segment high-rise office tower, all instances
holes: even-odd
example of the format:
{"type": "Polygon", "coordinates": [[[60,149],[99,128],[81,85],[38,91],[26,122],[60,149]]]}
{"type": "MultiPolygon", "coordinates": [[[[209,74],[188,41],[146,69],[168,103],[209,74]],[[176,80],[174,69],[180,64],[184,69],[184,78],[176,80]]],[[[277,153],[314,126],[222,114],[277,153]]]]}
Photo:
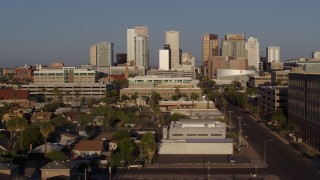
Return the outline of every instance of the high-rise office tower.
{"type": "Polygon", "coordinates": [[[96,60],[96,55],[97,57],[96,53],[97,47],[96,49],[96,44],[95,44],[91,46],[90,49],[90,64],[94,66],[96,66],[97,65],[96,60]]]}
{"type": "Polygon", "coordinates": [[[179,31],[166,31],[166,37],[165,44],[166,44],[170,45],[171,53],[171,58],[170,56],[171,64],[171,69],[179,69],[181,63],[180,62],[180,54],[179,37],[179,31]]]}
{"type": "Polygon", "coordinates": [[[165,44],[164,49],[160,49],[159,52],[159,69],[162,70],[168,70],[172,69],[170,67],[170,61],[171,63],[170,59],[171,55],[170,45],[166,45],[165,44]]]}
{"type": "Polygon", "coordinates": [[[148,32],[148,28],[145,26],[136,26],[132,29],[127,29],[127,62],[132,66],[142,67],[143,66],[144,66],[146,70],[149,66],[149,45],[148,41],[149,37],[148,32]]]}
{"type": "Polygon", "coordinates": [[[278,46],[268,46],[266,49],[266,54],[267,52],[266,57],[268,62],[279,62],[280,60],[280,47],[278,46]]]}
{"type": "Polygon", "coordinates": [[[227,34],[223,40],[222,41],[222,56],[224,56],[241,57],[246,58],[247,56],[245,45],[246,45],[245,40],[244,34],[227,34]]]}
{"type": "Polygon", "coordinates": [[[90,49],[90,64],[91,64],[98,67],[109,67],[113,65],[113,43],[107,42],[100,42],[96,44],[91,46],[90,49]]]}
{"type": "Polygon", "coordinates": [[[210,57],[215,56],[219,56],[219,47],[218,36],[214,34],[204,34],[202,40],[202,55],[203,65],[206,66],[210,57]]]}
{"type": "Polygon", "coordinates": [[[259,53],[259,44],[258,40],[252,37],[249,37],[247,40],[247,48],[248,62],[248,66],[249,70],[258,70],[259,68],[259,58],[260,60],[259,53]]]}

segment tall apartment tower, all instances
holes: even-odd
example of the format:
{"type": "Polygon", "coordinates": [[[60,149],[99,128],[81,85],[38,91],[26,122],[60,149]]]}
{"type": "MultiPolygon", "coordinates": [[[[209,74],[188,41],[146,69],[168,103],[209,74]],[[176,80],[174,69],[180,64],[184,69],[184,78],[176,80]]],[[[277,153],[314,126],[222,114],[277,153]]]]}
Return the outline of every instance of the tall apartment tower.
{"type": "Polygon", "coordinates": [[[237,57],[247,58],[246,48],[246,44],[244,34],[227,34],[223,40],[222,41],[222,50],[221,55],[224,57],[228,56],[237,57]]]}
{"type": "Polygon", "coordinates": [[[268,62],[279,62],[280,60],[280,47],[278,46],[268,46],[266,49],[266,54],[267,52],[266,57],[268,62]]]}
{"type": "Polygon", "coordinates": [[[113,66],[113,43],[107,42],[100,42],[96,44],[91,46],[90,49],[90,64],[99,67],[108,67],[113,66]]]}
{"type": "Polygon", "coordinates": [[[248,66],[249,70],[258,70],[259,68],[259,58],[260,60],[259,52],[259,44],[258,40],[252,37],[249,37],[247,40],[247,50],[248,66]]]}
{"type": "Polygon", "coordinates": [[[179,31],[166,31],[166,37],[165,44],[170,45],[171,53],[171,58],[170,56],[171,62],[171,69],[179,69],[181,63],[180,60],[180,54],[179,37],[179,31]]]}
{"type": "Polygon", "coordinates": [[[203,65],[205,66],[207,65],[210,58],[210,57],[215,56],[219,56],[219,45],[218,36],[214,34],[204,34],[202,40],[202,55],[203,65]]]}
{"type": "Polygon", "coordinates": [[[131,65],[129,66],[145,67],[146,70],[149,66],[149,45],[148,38],[149,40],[148,28],[145,26],[135,26],[135,27],[131,29],[127,29],[127,62],[131,65]]]}

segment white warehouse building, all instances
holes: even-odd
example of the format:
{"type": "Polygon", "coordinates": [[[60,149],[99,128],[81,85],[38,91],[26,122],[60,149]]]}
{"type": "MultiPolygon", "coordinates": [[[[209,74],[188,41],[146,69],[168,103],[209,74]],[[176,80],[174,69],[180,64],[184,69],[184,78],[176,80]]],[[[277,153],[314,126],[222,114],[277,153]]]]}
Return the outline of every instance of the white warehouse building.
{"type": "Polygon", "coordinates": [[[158,150],[158,154],[233,154],[233,141],[230,139],[226,139],[226,130],[225,123],[213,120],[214,119],[181,119],[178,121],[172,121],[170,127],[163,127],[163,138],[159,144],[158,150]]]}

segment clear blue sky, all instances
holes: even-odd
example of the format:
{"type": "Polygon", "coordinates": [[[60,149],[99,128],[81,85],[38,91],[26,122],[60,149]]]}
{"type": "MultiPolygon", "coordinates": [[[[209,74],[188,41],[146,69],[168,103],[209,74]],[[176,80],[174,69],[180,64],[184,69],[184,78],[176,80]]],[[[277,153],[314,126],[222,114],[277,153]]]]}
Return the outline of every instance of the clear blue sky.
{"type": "Polygon", "coordinates": [[[149,27],[150,65],[158,66],[158,50],[163,47],[166,30],[180,30],[180,45],[183,51],[191,51],[196,58],[197,65],[201,65],[201,38],[203,33],[213,33],[218,34],[220,41],[225,34],[246,32],[246,36],[258,38],[261,50],[265,51],[266,46],[281,46],[281,56],[283,60],[296,57],[310,57],[312,52],[320,49],[320,25],[319,21],[320,13],[319,9],[320,5],[320,0],[292,0],[288,1],[276,0],[263,1],[259,0],[165,0],[159,1],[153,0],[43,0],[0,0],[0,66],[9,66],[38,63],[49,64],[53,62],[64,62],[68,65],[79,65],[89,62],[89,46],[100,41],[114,42],[115,53],[126,53],[126,29],[138,25],[145,25],[149,27]]]}

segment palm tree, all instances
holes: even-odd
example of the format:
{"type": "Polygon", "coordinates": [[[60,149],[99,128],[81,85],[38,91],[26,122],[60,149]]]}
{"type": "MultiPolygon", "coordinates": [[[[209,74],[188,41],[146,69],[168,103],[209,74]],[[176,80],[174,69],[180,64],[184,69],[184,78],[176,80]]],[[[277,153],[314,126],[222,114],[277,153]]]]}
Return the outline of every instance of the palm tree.
{"type": "Polygon", "coordinates": [[[66,91],[65,93],[67,101],[67,107],[69,107],[69,101],[70,95],[70,91],[66,91]]]}
{"type": "Polygon", "coordinates": [[[78,91],[75,93],[75,97],[77,102],[77,107],[79,105],[79,101],[80,93],[78,91]]]}
{"type": "Polygon", "coordinates": [[[46,88],[42,88],[41,92],[42,92],[44,96],[44,100],[46,103],[46,88]]]}
{"type": "Polygon", "coordinates": [[[15,121],[15,122],[18,129],[19,129],[20,135],[20,150],[24,149],[23,148],[23,143],[22,145],[23,141],[23,131],[27,128],[28,124],[27,120],[24,118],[17,118],[13,120],[15,121]]]}
{"type": "Polygon", "coordinates": [[[55,129],[54,124],[53,126],[50,122],[44,121],[45,122],[40,122],[38,125],[40,129],[40,133],[43,135],[45,143],[45,156],[47,153],[47,138],[48,138],[50,133],[54,131],[55,129]]]}
{"type": "Polygon", "coordinates": [[[7,121],[6,126],[9,131],[10,131],[10,136],[12,140],[13,137],[13,133],[17,128],[17,124],[15,120],[13,119],[11,119],[7,121]]]}
{"type": "Polygon", "coordinates": [[[57,101],[57,96],[59,96],[60,92],[58,88],[56,86],[53,90],[54,98],[55,96],[55,101],[57,101]]]}

